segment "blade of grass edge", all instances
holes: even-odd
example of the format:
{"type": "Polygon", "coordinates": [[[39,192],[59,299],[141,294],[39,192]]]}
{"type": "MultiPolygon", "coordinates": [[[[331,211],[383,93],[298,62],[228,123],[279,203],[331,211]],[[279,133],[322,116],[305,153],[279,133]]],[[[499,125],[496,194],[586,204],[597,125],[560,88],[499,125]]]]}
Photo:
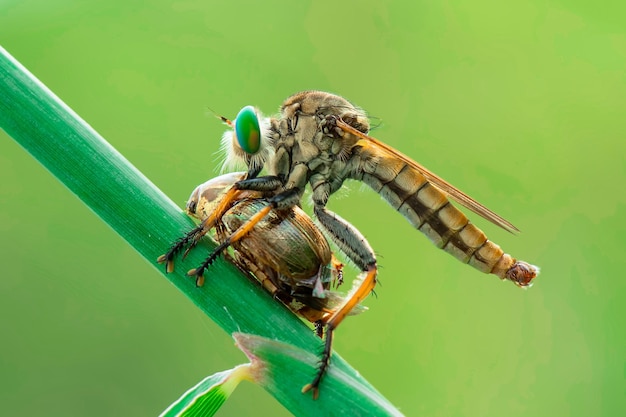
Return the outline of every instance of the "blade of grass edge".
{"type": "MultiPolygon", "coordinates": [[[[189,229],[192,223],[181,210],[93,129],[0,46],[0,127],[45,167],[147,260],[163,274],[165,270],[154,262],[173,241],[189,229]]],[[[223,261],[216,262],[204,287],[198,289],[184,273],[191,265],[197,265],[203,258],[201,251],[193,251],[184,263],[178,262],[176,272],[164,275],[215,322],[230,334],[236,331],[260,335],[267,338],[280,340],[303,349],[319,349],[319,341],[301,321],[256,285],[252,283],[233,266],[223,261]]],[[[288,386],[283,387],[283,395],[278,399],[288,409],[301,408],[302,402],[310,402],[311,415],[327,412],[352,414],[355,410],[344,409],[343,404],[324,400],[323,390],[318,401],[300,393],[300,387],[309,381],[294,381],[288,386]]],[[[338,355],[334,353],[333,364],[364,385],[371,386],[338,355]]]]}

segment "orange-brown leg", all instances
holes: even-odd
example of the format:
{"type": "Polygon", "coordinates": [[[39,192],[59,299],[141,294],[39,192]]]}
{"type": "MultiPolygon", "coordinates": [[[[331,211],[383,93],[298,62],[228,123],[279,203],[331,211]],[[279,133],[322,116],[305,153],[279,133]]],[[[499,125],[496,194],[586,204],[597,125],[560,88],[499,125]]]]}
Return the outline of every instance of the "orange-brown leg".
{"type": "Polygon", "coordinates": [[[243,224],[234,232],[223,241],[205,260],[199,267],[190,270],[187,274],[188,275],[196,278],[196,283],[205,281],[203,277],[204,272],[215,260],[222,252],[234,243],[242,239],[248,233],[272,210],[272,206],[268,205],[251,217],[248,221],[243,224]]]}
{"type": "Polygon", "coordinates": [[[313,381],[302,388],[302,392],[305,393],[311,390],[313,393],[313,398],[317,399],[319,395],[319,386],[329,367],[332,350],[332,343],[334,331],[347,315],[361,302],[369,295],[376,285],[377,268],[374,264],[369,266],[365,276],[358,288],[350,295],[345,300],[340,307],[336,309],[326,323],[324,348],[317,373],[313,381]]]}
{"type": "Polygon", "coordinates": [[[233,202],[241,191],[232,186],[222,198],[214,211],[201,224],[190,231],[174,243],[166,253],[158,257],[157,263],[165,263],[167,273],[174,271],[174,264],[173,259],[176,254],[180,252],[183,248],[187,247],[183,257],[187,255],[192,248],[196,246],[200,239],[214,227],[217,220],[221,218],[226,211],[231,207],[233,202]]]}
{"type": "Polygon", "coordinates": [[[311,390],[314,399],[317,399],[319,396],[319,385],[325,373],[330,362],[330,353],[332,349],[332,342],[334,333],[332,332],[335,330],[327,325],[326,327],[326,331],[324,348],[324,352],[322,356],[321,363],[320,367],[316,376],[312,383],[305,385],[302,389],[302,393],[305,393],[311,390]]]}
{"type": "Polygon", "coordinates": [[[376,259],[373,251],[368,242],[355,227],[339,216],[318,204],[314,209],[319,222],[338,246],[365,274],[364,278],[356,289],[348,295],[341,305],[335,309],[326,321],[326,338],[322,355],[317,373],[313,381],[302,388],[303,393],[311,390],[315,399],[319,394],[319,386],[330,364],[332,349],[333,332],[349,313],[372,292],[376,284],[377,268],[376,259]]]}
{"type": "MultiPolygon", "coordinates": [[[[301,195],[301,190],[297,188],[293,188],[282,192],[275,195],[269,199],[269,204],[254,215],[221,243],[198,268],[191,269],[187,274],[196,277],[196,282],[204,282],[203,274],[207,267],[211,265],[220,253],[234,243],[241,239],[273,209],[284,207],[291,207],[298,203],[301,195]]],[[[236,183],[234,187],[230,189],[222,201],[208,220],[215,222],[215,219],[220,218],[223,214],[230,206],[223,201],[231,201],[236,197],[238,193],[244,190],[269,191],[277,188],[281,184],[279,178],[272,176],[242,180],[236,183]],[[213,214],[219,212],[219,216],[213,214]]]]}

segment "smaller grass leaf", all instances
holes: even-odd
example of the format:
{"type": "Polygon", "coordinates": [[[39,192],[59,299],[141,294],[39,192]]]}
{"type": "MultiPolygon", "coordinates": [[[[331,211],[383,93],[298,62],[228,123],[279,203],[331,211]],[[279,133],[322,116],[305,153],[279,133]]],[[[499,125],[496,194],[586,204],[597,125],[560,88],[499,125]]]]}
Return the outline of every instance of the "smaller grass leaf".
{"type": "Polygon", "coordinates": [[[201,416],[213,416],[226,400],[242,380],[252,380],[251,368],[251,364],[243,364],[232,369],[214,374],[204,379],[186,392],[176,401],[169,406],[160,416],[163,417],[171,417],[178,416],[182,417],[201,416]]]}

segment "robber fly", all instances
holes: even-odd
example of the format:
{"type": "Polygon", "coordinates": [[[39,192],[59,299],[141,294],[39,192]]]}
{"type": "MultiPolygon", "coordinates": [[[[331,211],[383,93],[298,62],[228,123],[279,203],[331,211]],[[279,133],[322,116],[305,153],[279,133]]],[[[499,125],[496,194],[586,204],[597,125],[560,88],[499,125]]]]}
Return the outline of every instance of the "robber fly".
{"type": "MultiPolygon", "coordinates": [[[[234,184],[214,211],[196,231],[192,239],[198,239],[227,209],[230,201],[245,189],[272,193],[269,204],[242,226],[241,230],[249,230],[274,209],[282,210],[299,204],[307,184],[311,186],[314,213],[325,232],[365,275],[360,287],[332,313],[325,326],[331,331],[371,292],[376,284],[377,264],[371,247],[354,226],[326,208],[329,196],[342,187],[344,181],[350,179],[364,182],[381,195],[417,229],[423,232],[435,245],[482,272],[494,274],[502,279],[511,281],[520,287],[529,287],[539,271],[537,267],[516,259],[505,253],[450,202],[450,198],[507,231],[519,231],[515,226],[405,155],[369,135],[369,121],[364,111],[340,96],[318,91],[305,91],[286,98],[277,118],[262,118],[257,110],[249,106],[241,110],[234,122],[221,118],[233,128],[224,135],[222,142],[227,152],[226,165],[239,161],[243,161],[249,170],[246,178],[234,184]],[[258,176],[263,168],[268,175],[258,176]]],[[[328,366],[328,361],[322,361],[314,381],[303,389],[317,393],[319,384],[328,366]]],[[[234,233],[225,243],[234,242],[243,235],[234,233]]],[[[202,267],[195,271],[199,278],[204,271],[202,267]]]]}
{"type": "MultiPolygon", "coordinates": [[[[239,239],[232,239],[246,223],[269,205],[266,193],[255,191],[243,191],[230,201],[226,210],[212,225],[213,238],[220,244],[200,268],[207,269],[219,253],[225,253],[241,271],[254,277],[268,291],[296,314],[314,323],[317,335],[323,339],[327,321],[342,304],[345,298],[335,291],[331,291],[331,284],[335,282],[335,288],[343,282],[343,264],[336,259],[331,251],[327,240],[308,215],[298,205],[279,210],[272,210],[252,228],[244,233],[239,239]],[[233,250],[229,253],[224,251],[229,245],[233,250]]],[[[235,172],[223,175],[205,182],[194,189],[186,205],[186,213],[202,221],[210,217],[236,182],[246,178],[246,173],[235,172]]],[[[193,230],[174,244],[166,254],[159,257],[158,261],[165,264],[170,273],[173,269],[173,259],[176,254],[186,248],[185,255],[198,243],[193,230]]],[[[188,275],[195,277],[198,287],[204,284],[204,274],[196,268],[189,271],[188,275]]],[[[330,347],[325,351],[330,356],[333,334],[332,328],[325,333],[326,344],[330,347]]],[[[350,313],[360,313],[364,308],[356,306],[350,313]]],[[[329,356],[322,356],[321,361],[329,362],[329,356]]]]}

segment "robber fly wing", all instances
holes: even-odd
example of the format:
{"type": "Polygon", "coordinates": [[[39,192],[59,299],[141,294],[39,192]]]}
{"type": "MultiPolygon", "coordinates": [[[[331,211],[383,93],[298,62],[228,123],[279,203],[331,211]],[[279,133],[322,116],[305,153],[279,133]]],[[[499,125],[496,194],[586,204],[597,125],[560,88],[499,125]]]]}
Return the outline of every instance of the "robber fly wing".
{"type": "Polygon", "coordinates": [[[502,217],[492,211],[469,196],[443,179],[412,159],[388,145],[376,139],[361,132],[344,122],[340,120],[336,123],[342,130],[347,131],[367,141],[372,145],[380,148],[400,159],[418,171],[433,185],[463,206],[496,225],[512,233],[519,232],[519,229],[502,217]]]}

